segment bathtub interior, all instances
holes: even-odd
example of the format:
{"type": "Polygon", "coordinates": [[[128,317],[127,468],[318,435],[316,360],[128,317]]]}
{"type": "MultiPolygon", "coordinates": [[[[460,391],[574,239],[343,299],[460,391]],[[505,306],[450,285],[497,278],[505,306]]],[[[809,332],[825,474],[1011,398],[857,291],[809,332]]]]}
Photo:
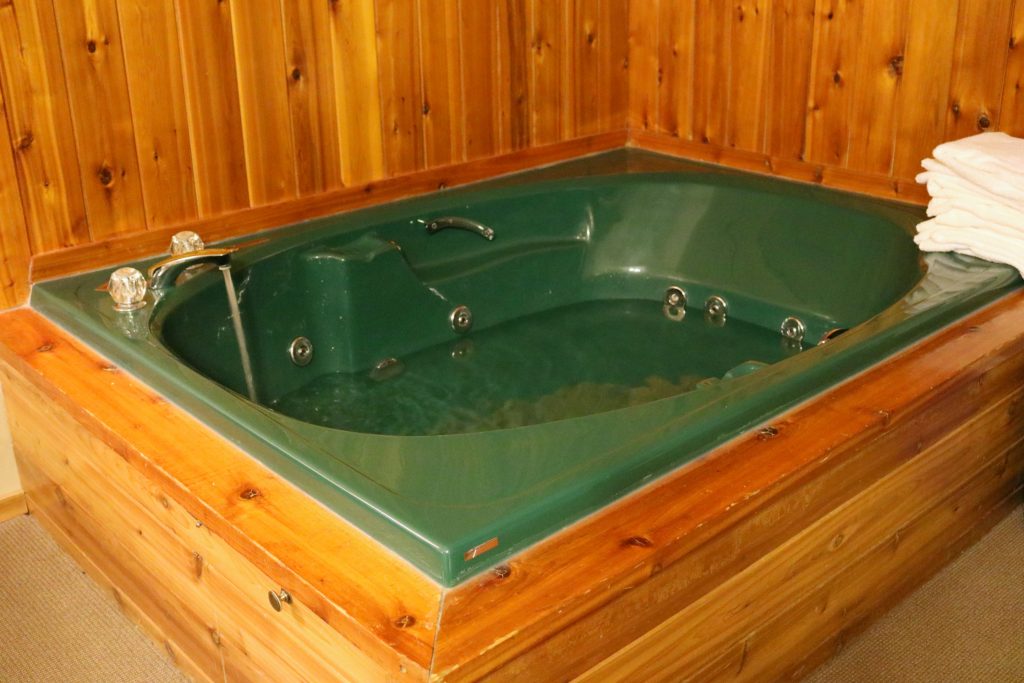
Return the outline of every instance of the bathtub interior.
{"type": "MultiPolygon", "coordinates": [[[[921,209],[704,167],[631,149],[452,190],[265,232],[266,242],[237,252],[233,270],[260,395],[248,401],[221,278],[213,271],[183,282],[140,311],[118,314],[98,287],[114,267],[39,284],[33,288],[31,305],[444,585],[453,585],[809,397],[1019,285],[1013,269],[946,254],[919,257],[909,239],[921,209]],[[548,390],[584,372],[595,385],[677,373],[674,386],[642,385],[637,405],[588,404],[576,413],[549,412],[527,427],[474,422],[440,430],[409,408],[374,410],[403,400],[404,386],[424,366],[441,376],[461,372],[445,406],[452,413],[496,394],[548,390]],[[281,411],[281,401],[321,378],[355,374],[382,394],[360,396],[369,417],[347,429],[281,411]],[[494,242],[458,229],[427,235],[424,220],[454,213],[492,226],[494,242]],[[681,322],[664,317],[660,300],[670,284],[684,288],[691,306],[681,322]],[[777,325],[792,314],[806,322],[808,343],[801,349],[782,344],[777,325]],[[300,334],[314,341],[314,361],[302,368],[288,360],[287,345],[300,334]],[[475,319],[469,335],[456,335],[447,323],[452,303],[470,306],[475,319]],[[707,324],[700,308],[713,293],[729,301],[726,325],[707,324]],[[405,372],[370,378],[381,358],[400,358],[405,372]],[[823,346],[813,345],[824,330],[848,326],[851,331],[823,346]],[[494,539],[487,554],[471,550],[494,539]]],[[[145,268],[156,258],[125,264],[145,268]]]]}
{"type": "MultiPolygon", "coordinates": [[[[285,248],[270,246],[235,273],[257,402],[301,420],[352,431],[399,435],[447,434],[522,426],[621,408],[684,393],[783,360],[801,348],[779,337],[782,320],[793,315],[804,323],[809,346],[830,329],[854,327],[897,301],[922,277],[923,267],[906,229],[885,217],[702,176],[636,174],[571,180],[465,195],[456,206],[413,208],[407,214],[352,229],[340,224],[333,234],[285,248]],[[492,227],[497,237],[492,242],[459,228],[429,234],[424,225],[440,215],[459,215],[492,227]],[[289,348],[298,337],[310,339],[314,352],[308,366],[291,363],[289,348]],[[663,296],[670,285],[686,291],[689,310],[663,311],[663,296]],[[449,318],[457,305],[470,308],[473,328],[465,334],[453,330],[449,318]],[[704,301],[714,294],[729,303],[726,318],[703,316],[704,301]]],[[[179,287],[160,307],[153,326],[167,347],[201,373],[244,396],[248,390],[219,274],[211,273],[179,287]]]]}

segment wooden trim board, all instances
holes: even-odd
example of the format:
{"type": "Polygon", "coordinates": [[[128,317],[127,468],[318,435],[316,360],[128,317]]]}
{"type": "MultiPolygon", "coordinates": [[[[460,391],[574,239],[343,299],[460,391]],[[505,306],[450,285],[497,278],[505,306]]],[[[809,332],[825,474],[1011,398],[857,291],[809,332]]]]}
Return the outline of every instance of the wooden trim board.
{"type": "Polygon", "coordinates": [[[24,493],[19,491],[0,499],[0,523],[28,512],[24,493]]]}
{"type": "Polygon", "coordinates": [[[839,166],[812,163],[729,147],[681,139],[670,134],[630,129],[628,136],[627,146],[696,161],[706,162],[765,175],[814,184],[841,190],[888,199],[923,205],[928,203],[929,196],[924,186],[893,178],[887,175],[850,170],[839,166]]]}
{"type": "MultiPolygon", "coordinates": [[[[29,503],[123,596],[137,575],[153,573],[222,607],[211,616],[223,645],[211,655],[189,600],[156,608],[137,590],[128,611],[144,622],[166,619],[159,631],[190,669],[244,681],[268,671],[232,643],[267,642],[279,621],[242,616],[236,624],[224,617],[266,605],[265,589],[285,587],[320,638],[341,638],[369,669],[396,680],[564,679],[584,675],[600,680],[688,672],[750,680],[775,672],[805,672],[849,632],[879,614],[1005,512],[1019,489],[1024,418],[1017,379],[1024,370],[1024,292],[1012,294],[777,419],[770,439],[754,430],[454,589],[445,590],[30,309],[0,313],[0,372],[29,503]],[[193,552],[209,560],[203,586],[173,579],[167,567],[194,561],[193,552]],[[715,619],[739,594],[750,599],[734,621],[715,619]],[[695,623],[704,624],[700,646],[675,648],[695,623]],[[907,579],[889,583],[872,568],[881,563],[907,579]],[[816,604],[863,604],[863,608],[820,612],[816,604]],[[788,594],[800,597],[784,607],[778,600],[788,594]]],[[[296,642],[288,630],[277,641],[296,642]]]]}
{"type": "Polygon", "coordinates": [[[192,230],[200,234],[206,242],[212,242],[341,212],[475,182],[600,152],[622,148],[626,142],[626,130],[592,135],[480,159],[423,170],[324,192],[314,195],[230,212],[211,217],[187,221],[168,227],[114,237],[65,249],[42,253],[32,258],[30,281],[35,282],[166,252],[171,236],[181,230],[192,230]]]}

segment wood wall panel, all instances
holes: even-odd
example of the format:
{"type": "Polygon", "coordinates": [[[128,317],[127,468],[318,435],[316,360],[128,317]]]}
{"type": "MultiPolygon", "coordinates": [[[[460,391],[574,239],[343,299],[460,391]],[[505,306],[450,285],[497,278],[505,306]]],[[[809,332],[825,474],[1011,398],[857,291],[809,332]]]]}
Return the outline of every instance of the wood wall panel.
{"type": "Polygon", "coordinates": [[[79,171],[84,191],[87,215],[93,239],[144,229],[146,224],[131,110],[115,0],[93,0],[89,2],[54,2],[78,156],[79,171]]]}
{"type": "Polygon", "coordinates": [[[628,103],[628,0],[452,0],[252,0],[67,0],[0,0],[0,97],[5,103],[5,127],[12,166],[0,157],[0,180],[14,170],[0,200],[19,207],[2,226],[0,308],[26,300],[30,257],[73,246],[91,246],[271,205],[364,185],[392,177],[625,128],[628,103]]]}
{"type": "Polygon", "coordinates": [[[57,27],[52,5],[47,2],[0,3],[0,82],[3,88],[7,119],[7,130],[14,157],[30,245],[34,254],[91,241],[87,222],[64,74],[57,37],[57,27]]]}
{"type": "Polygon", "coordinates": [[[817,182],[828,181],[856,189],[881,188],[884,194],[920,201],[925,195],[913,185],[921,160],[939,143],[992,129],[1024,135],[1024,0],[740,0],[731,4],[707,0],[630,0],[630,88],[628,120],[635,143],[692,157],[763,170],[817,182]],[[695,49],[687,51],[679,38],[691,24],[695,49]]]}

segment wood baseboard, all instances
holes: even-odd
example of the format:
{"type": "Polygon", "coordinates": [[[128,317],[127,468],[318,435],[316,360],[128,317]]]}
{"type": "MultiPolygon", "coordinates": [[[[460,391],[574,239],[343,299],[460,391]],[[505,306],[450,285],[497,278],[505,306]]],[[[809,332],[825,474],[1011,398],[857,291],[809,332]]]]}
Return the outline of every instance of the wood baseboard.
{"type": "Polygon", "coordinates": [[[629,131],[627,146],[698,161],[712,163],[765,175],[784,178],[877,197],[922,205],[927,203],[929,198],[926,188],[915,183],[913,179],[899,179],[885,175],[862,172],[836,167],[771,156],[767,154],[708,144],[679,138],[668,134],[634,129],[629,131]]]}
{"type": "Polygon", "coordinates": [[[157,229],[133,233],[37,255],[32,259],[30,280],[35,282],[154,255],[165,251],[172,235],[181,230],[192,230],[202,235],[205,241],[212,242],[408,197],[475,182],[600,152],[623,148],[628,136],[625,130],[618,130],[521,150],[505,154],[424,170],[312,195],[232,212],[157,229]]]}
{"type": "Polygon", "coordinates": [[[20,515],[27,514],[28,510],[24,493],[20,491],[11,494],[0,499],[0,523],[20,515]]]}

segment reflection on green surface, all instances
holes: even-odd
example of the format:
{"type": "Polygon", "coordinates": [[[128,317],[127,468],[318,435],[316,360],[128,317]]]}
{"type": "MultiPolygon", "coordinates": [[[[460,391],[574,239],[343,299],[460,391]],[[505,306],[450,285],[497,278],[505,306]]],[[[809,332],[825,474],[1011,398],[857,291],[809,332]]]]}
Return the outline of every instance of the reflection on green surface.
{"type": "Polygon", "coordinates": [[[1019,285],[1014,269],[949,254],[919,255],[910,237],[923,210],[700,166],[635,151],[619,151],[478,185],[330,217],[268,233],[268,243],[242,250],[233,259],[234,277],[256,380],[257,401],[248,401],[220,274],[204,273],[168,292],[130,319],[114,311],[105,293],[95,291],[113,268],[36,285],[31,304],[305,490],[446,585],[451,585],[863,369],[1019,285]],[[458,229],[427,236],[424,221],[443,215],[465,216],[493,227],[494,242],[458,229]],[[690,309],[684,320],[674,323],[661,315],[661,300],[669,285],[685,289],[690,309]],[[807,325],[806,348],[795,352],[781,344],[779,324],[792,314],[807,325]],[[706,324],[700,310],[711,294],[726,298],[730,312],[724,327],[706,324]],[[303,368],[290,362],[288,346],[299,335],[313,341],[313,361],[303,368]],[[456,305],[470,306],[475,322],[466,337],[453,332],[447,318],[456,305]],[[464,551],[496,536],[500,545],[485,555],[465,560],[464,551]],[[813,343],[834,326],[851,330],[823,347],[813,343]]]}
{"type": "Polygon", "coordinates": [[[721,326],[710,325],[695,311],[677,323],[664,317],[660,301],[612,301],[575,304],[510,321],[453,342],[446,342],[403,357],[400,373],[379,380],[373,372],[323,374],[280,397],[264,398],[270,407],[294,418],[337,429],[393,435],[451,434],[520,427],[624,408],[687,392],[709,377],[718,378],[745,362],[756,360],[771,364],[786,355],[777,333],[737,320],[721,326]]]}

